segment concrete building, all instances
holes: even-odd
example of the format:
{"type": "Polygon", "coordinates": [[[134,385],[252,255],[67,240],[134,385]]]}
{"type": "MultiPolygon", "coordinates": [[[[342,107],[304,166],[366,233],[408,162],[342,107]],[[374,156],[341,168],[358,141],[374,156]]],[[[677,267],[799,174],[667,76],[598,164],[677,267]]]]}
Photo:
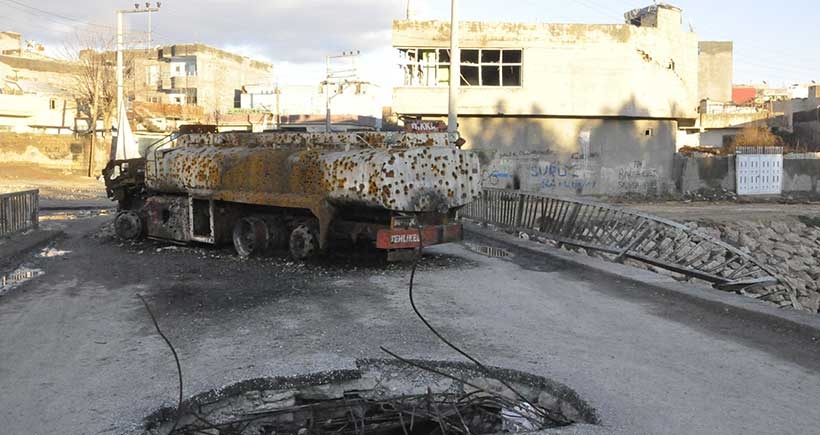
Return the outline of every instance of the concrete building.
{"type": "Polygon", "coordinates": [[[721,148],[729,145],[742,129],[751,126],[766,126],[775,119],[776,113],[766,108],[746,105],[737,105],[731,102],[717,102],[710,99],[703,99],[698,110],[698,117],[695,124],[690,127],[683,127],[679,132],[677,144],[678,149],[685,147],[708,147],[721,148]]]}
{"type": "Polygon", "coordinates": [[[239,107],[239,97],[243,85],[252,84],[268,85],[272,80],[272,65],[202,44],[195,43],[166,46],[151,50],[130,50],[124,55],[133,62],[133,72],[130,83],[126,84],[127,97],[133,101],[162,104],[183,105],[196,105],[202,108],[205,113],[226,113],[232,109],[239,107]]]}
{"type": "Polygon", "coordinates": [[[677,150],[686,147],[722,147],[730,142],[744,127],[762,122],[771,117],[770,112],[754,106],[742,106],[734,103],[733,72],[733,43],[729,41],[700,41],[698,45],[698,99],[700,103],[698,107],[698,116],[694,125],[680,124],[677,140],[677,150]]]}
{"type": "Polygon", "coordinates": [[[320,129],[324,130],[328,92],[330,92],[330,107],[334,128],[344,129],[360,127],[378,129],[382,126],[382,107],[379,101],[379,87],[373,83],[358,81],[352,81],[329,87],[323,86],[318,83],[314,86],[245,86],[240,97],[240,106],[243,111],[259,111],[272,115],[273,126],[289,126],[306,124],[321,123],[320,129]]]}
{"type": "Polygon", "coordinates": [[[726,103],[732,101],[733,79],[733,41],[700,41],[698,47],[698,57],[699,67],[698,72],[699,94],[699,100],[707,99],[718,102],[726,103]]]}
{"type": "Polygon", "coordinates": [[[22,51],[22,38],[20,33],[8,31],[0,32],[0,55],[20,55],[22,51]]]}
{"type": "Polygon", "coordinates": [[[50,133],[61,134],[74,132],[76,128],[75,122],[77,107],[71,88],[77,74],[77,65],[64,61],[52,59],[20,49],[20,35],[12,32],[2,32],[0,36],[0,48],[2,52],[11,54],[0,55],[0,131],[19,133],[50,133]]]}
{"type": "MultiPolygon", "coordinates": [[[[461,22],[461,88],[458,107],[460,133],[482,158],[485,186],[574,194],[658,194],[674,189],[671,176],[678,126],[694,124],[698,113],[698,36],[683,29],[680,8],[662,4],[627,12],[625,24],[545,24],[461,22]]],[[[408,20],[393,23],[393,46],[398,50],[405,83],[394,90],[393,109],[402,116],[445,120],[447,114],[450,27],[448,22],[408,20]]]]}
{"type": "Polygon", "coordinates": [[[785,117],[789,123],[788,131],[793,131],[795,137],[795,146],[801,149],[807,149],[815,152],[820,151],[820,85],[812,85],[808,90],[806,98],[795,99],[788,102],[785,117]]]}

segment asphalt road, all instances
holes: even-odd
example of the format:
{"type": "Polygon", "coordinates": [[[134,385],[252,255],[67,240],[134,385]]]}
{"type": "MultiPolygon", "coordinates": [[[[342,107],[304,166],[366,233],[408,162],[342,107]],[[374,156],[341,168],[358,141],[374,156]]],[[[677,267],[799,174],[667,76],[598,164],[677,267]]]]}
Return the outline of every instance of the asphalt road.
{"type": "MultiPolygon", "coordinates": [[[[384,265],[367,255],[336,257],[318,264],[298,264],[283,258],[239,260],[226,250],[172,247],[152,242],[122,245],[99,228],[110,216],[67,221],[63,228],[67,235],[53,247],[66,254],[28,260],[28,265],[45,273],[0,297],[0,432],[11,434],[75,434],[126,433],[138,430],[142,418],[160,406],[175,404],[176,376],[173,360],[134,294],[142,293],[154,308],[161,326],[180,352],[188,396],[245,379],[352,367],[358,357],[382,357],[380,344],[406,357],[456,361],[460,357],[436,340],[415,317],[407,300],[408,266],[384,265]]],[[[814,338],[657,290],[515,248],[511,258],[486,258],[458,244],[435,249],[423,262],[417,277],[416,299],[420,309],[447,336],[489,364],[527,371],[569,385],[599,411],[602,433],[817,434],[820,399],[820,343],[814,338]]]]}

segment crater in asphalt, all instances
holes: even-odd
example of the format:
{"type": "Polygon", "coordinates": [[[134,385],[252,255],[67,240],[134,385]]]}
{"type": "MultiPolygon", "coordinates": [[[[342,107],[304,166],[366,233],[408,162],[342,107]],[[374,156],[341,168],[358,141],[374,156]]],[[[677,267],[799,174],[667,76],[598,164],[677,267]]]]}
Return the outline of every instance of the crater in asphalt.
{"type": "Polygon", "coordinates": [[[571,425],[575,423],[598,424],[596,412],[571,389],[548,379],[523,372],[489,367],[487,373],[465,363],[424,361],[360,360],[355,370],[340,370],[283,378],[261,378],[249,380],[197,395],[185,401],[180,408],[162,408],[146,418],[144,434],[250,434],[339,435],[437,435],[456,434],[479,435],[504,432],[524,432],[571,425]]]}

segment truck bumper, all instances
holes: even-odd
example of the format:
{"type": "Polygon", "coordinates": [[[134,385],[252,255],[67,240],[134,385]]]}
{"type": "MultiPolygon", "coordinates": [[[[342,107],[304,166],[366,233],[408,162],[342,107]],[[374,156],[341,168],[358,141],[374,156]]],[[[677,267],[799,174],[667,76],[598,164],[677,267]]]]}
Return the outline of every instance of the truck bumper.
{"type": "Polygon", "coordinates": [[[379,249],[392,250],[418,248],[420,244],[423,246],[429,246],[444,243],[455,242],[463,240],[463,228],[461,224],[453,223],[454,224],[437,225],[411,229],[383,229],[378,231],[377,235],[376,246],[379,249]]]}

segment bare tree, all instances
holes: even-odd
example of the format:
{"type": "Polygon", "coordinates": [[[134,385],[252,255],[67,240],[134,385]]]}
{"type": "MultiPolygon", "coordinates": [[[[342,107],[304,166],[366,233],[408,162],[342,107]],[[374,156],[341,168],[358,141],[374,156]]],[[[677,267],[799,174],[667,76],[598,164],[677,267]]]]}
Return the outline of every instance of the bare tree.
{"type": "MultiPolygon", "coordinates": [[[[103,133],[110,130],[117,112],[116,52],[113,37],[90,34],[86,36],[77,36],[74,44],[66,47],[66,54],[75,65],[73,79],[70,90],[77,103],[78,110],[89,122],[87,133],[91,134],[91,152],[89,158],[89,176],[93,175],[93,155],[96,143],[98,121],[103,121],[103,133]]],[[[124,59],[124,83],[128,83],[127,78],[133,74],[133,57],[126,52],[124,59]]]]}

